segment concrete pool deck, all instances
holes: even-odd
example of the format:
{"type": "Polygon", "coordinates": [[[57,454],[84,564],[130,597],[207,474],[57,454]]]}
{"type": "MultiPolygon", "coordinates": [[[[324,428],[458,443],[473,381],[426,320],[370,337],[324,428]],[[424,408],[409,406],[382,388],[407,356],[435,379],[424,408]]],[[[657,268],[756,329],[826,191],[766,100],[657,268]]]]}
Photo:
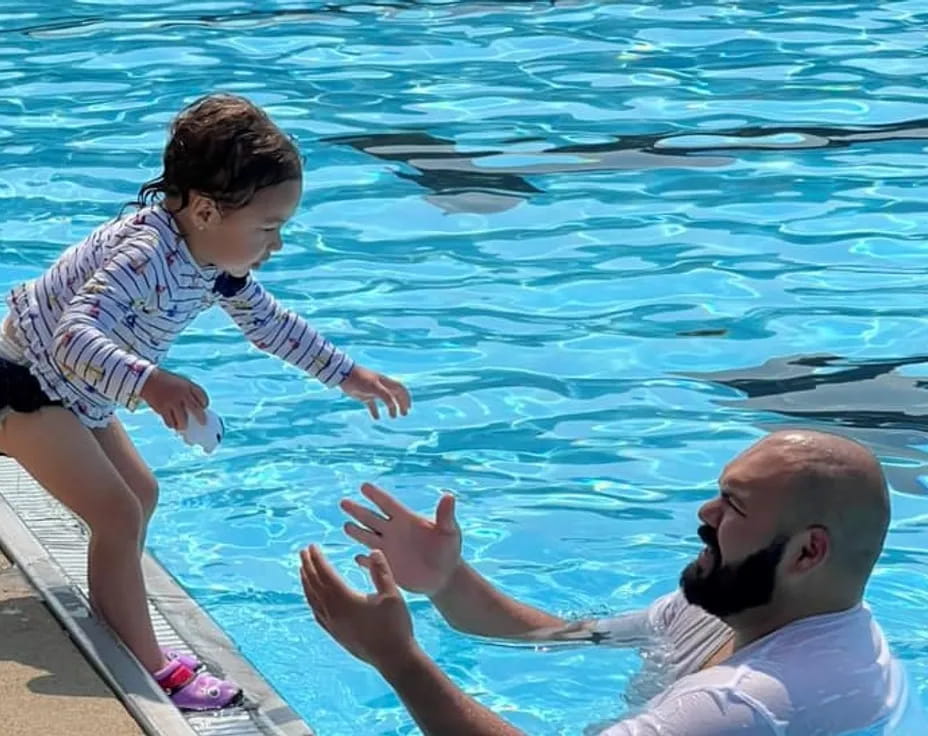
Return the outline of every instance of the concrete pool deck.
{"type": "Polygon", "coordinates": [[[21,736],[67,734],[71,736],[97,736],[101,733],[134,736],[144,733],[109,688],[84,658],[43,602],[35,590],[5,556],[0,553],[0,699],[3,703],[2,732],[10,736],[21,736]]]}

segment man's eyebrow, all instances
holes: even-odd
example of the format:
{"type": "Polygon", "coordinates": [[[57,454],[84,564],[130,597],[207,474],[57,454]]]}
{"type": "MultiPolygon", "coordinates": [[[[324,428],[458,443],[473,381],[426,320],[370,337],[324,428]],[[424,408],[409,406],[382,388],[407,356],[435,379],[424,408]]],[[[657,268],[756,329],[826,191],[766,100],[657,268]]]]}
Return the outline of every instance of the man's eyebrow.
{"type": "Polygon", "coordinates": [[[744,496],[739,493],[733,486],[726,484],[722,484],[720,487],[720,495],[724,498],[735,501],[740,509],[745,509],[745,501],[744,496]]]}

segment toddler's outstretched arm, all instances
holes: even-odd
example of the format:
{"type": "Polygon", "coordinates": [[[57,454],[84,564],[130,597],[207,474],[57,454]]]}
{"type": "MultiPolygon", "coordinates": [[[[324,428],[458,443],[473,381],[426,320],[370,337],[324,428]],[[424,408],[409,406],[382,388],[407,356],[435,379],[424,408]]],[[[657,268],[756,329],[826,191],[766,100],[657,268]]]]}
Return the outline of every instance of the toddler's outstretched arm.
{"type": "Polygon", "coordinates": [[[329,387],[339,386],[348,395],[366,404],[374,419],[380,418],[376,400],[383,400],[391,417],[407,413],[411,403],[409,392],[400,382],[355,364],[353,360],[327,340],[298,315],[281,307],[259,282],[250,276],[239,278],[223,275],[217,281],[216,290],[220,295],[220,303],[249,339],[258,347],[308,372],[329,387]]]}
{"type": "Polygon", "coordinates": [[[329,387],[338,386],[351,371],[354,364],[351,358],[339,350],[298,315],[280,306],[271,294],[264,289],[259,282],[250,276],[239,278],[223,275],[217,280],[216,289],[220,296],[220,304],[251,342],[259,348],[284,360],[307,372],[329,387]]]}

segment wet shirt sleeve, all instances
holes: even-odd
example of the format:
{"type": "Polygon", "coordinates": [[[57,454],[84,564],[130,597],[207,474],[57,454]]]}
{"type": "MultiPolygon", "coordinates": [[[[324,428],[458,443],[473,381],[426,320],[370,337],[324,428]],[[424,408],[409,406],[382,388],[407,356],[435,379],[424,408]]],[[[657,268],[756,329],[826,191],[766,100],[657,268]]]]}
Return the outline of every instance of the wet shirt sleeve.
{"type": "Polygon", "coordinates": [[[678,591],[656,599],[648,608],[613,617],[596,620],[590,627],[597,643],[620,647],[637,647],[642,646],[665,634],[671,624],[685,604],[678,591]]]}

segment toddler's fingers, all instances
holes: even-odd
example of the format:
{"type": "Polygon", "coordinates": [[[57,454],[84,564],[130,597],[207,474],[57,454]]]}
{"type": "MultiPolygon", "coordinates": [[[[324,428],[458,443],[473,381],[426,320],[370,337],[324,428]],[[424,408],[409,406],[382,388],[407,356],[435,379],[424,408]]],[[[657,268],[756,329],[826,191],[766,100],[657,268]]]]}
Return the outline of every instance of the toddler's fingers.
{"type": "Polygon", "coordinates": [[[206,415],[204,410],[200,404],[192,402],[191,404],[186,407],[189,412],[193,414],[198,423],[202,425],[206,425],[206,415]]]}
{"type": "Polygon", "coordinates": [[[392,389],[391,393],[398,415],[405,416],[408,414],[409,407],[408,396],[401,385],[392,389]]]}
{"type": "Polygon", "coordinates": [[[197,384],[191,382],[192,394],[200,407],[205,408],[209,406],[209,397],[205,390],[197,384]]]}
{"type": "Polygon", "coordinates": [[[375,390],[376,395],[381,399],[387,408],[391,418],[396,418],[397,414],[397,406],[395,398],[389,386],[380,381],[375,390]]]}
{"type": "Polygon", "coordinates": [[[173,407],[169,408],[161,415],[164,422],[167,427],[173,430],[178,430],[178,424],[176,414],[173,407]]]}
{"type": "Polygon", "coordinates": [[[186,403],[182,403],[171,408],[172,415],[175,425],[174,429],[181,431],[185,431],[188,425],[186,403]]]}
{"type": "Polygon", "coordinates": [[[388,384],[394,395],[399,406],[400,412],[405,417],[412,405],[412,400],[411,395],[407,388],[400,382],[391,379],[388,384]]]}

